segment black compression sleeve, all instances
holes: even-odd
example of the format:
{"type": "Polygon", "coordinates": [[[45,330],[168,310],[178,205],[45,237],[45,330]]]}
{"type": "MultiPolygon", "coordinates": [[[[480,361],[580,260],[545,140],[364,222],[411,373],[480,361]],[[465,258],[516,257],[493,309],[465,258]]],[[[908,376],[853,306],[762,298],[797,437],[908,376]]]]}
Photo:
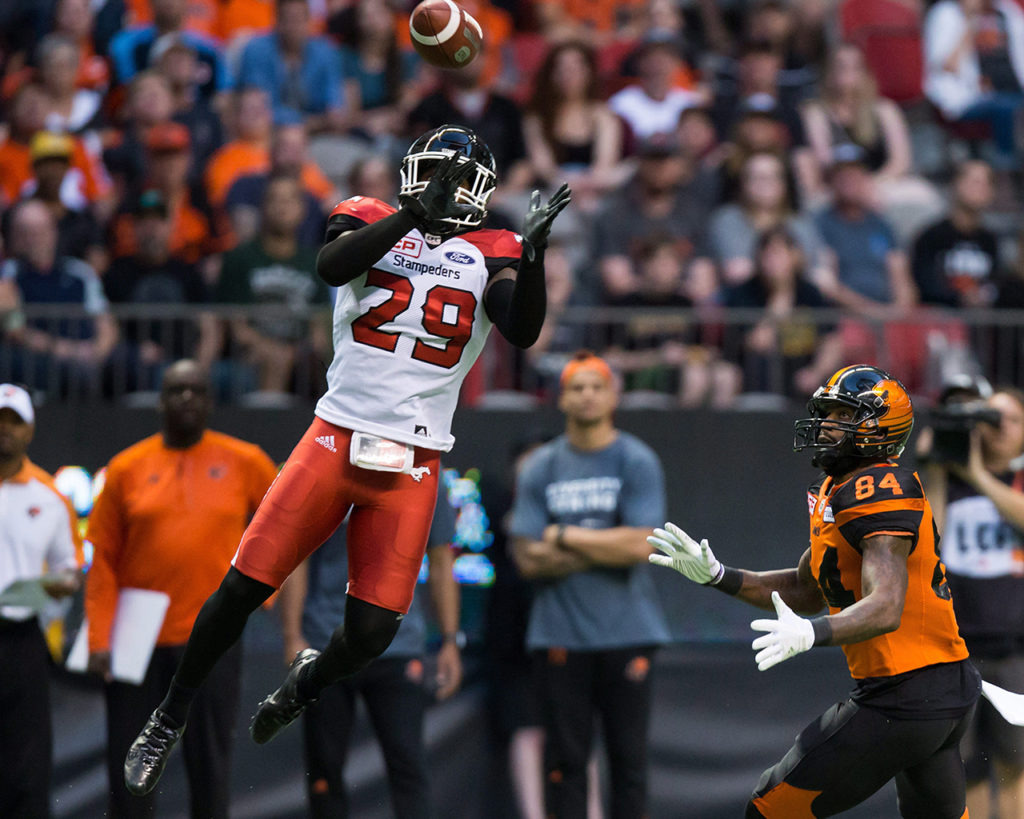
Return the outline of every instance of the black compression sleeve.
{"type": "Polygon", "coordinates": [[[353,280],[368,270],[378,261],[404,236],[415,227],[414,219],[407,209],[403,208],[385,218],[337,237],[322,247],[317,258],[317,272],[321,279],[331,286],[340,286],[353,280]]]}
{"type": "Polygon", "coordinates": [[[495,282],[488,290],[485,306],[488,315],[504,338],[517,347],[526,348],[532,345],[538,338],[546,314],[546,290],[543,261],[543,251],[538,251],[533,261],[521,260],[515,281],[506,279],[495,282]]]}

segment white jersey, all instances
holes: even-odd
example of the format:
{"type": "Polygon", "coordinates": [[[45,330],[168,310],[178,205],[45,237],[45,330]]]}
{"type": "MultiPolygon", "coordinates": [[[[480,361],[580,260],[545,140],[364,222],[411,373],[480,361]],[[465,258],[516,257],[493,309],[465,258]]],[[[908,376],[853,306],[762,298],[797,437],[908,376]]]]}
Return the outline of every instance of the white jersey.
{"type": "MultiPolygon", "coordinates": [[[[367,272],[338,289],[333,318],[334,357],[327,374],[328,389],[316,406],[316,416],[341,427],[378,435],[406,444],[448,452],[455,441],[449,430],[462,382],[480,353],[492,325],[484,310],[483,293],[490,276],[505,266],[517,269],[521,251],[521,237],[507,230],[479,230],[453,237],[432,248],[419,230],[412,230],[367,272]]],[[[356,196],[339,204],[331,214],[331,222],[348,230],[372,223],[395,212],[393,207],[373,198],[356,196]]]]}
{"type": "MultiPolygon", "coordinates": [[[[19,472],[9,479],[0,482],[0,590],[16,581],[37,579],[47,573],[53,573],[79,567],[83,545],[77,526],[77,518],[69,502],[57,490],[51,476],[26,458],[19,472]]],[[[35,614],[30,607],[0,607],[0,618],[26,621],[35,614]]]]}

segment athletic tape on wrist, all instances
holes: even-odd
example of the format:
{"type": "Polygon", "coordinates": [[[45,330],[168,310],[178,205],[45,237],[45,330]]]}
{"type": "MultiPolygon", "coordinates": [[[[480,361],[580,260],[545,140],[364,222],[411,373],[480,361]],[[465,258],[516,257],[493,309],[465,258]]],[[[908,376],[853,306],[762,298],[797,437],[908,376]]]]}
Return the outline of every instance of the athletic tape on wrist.
{"type": "Polygon", "coordinates": [[[726,567],[723,563],[719,573],[709,584],[729,595],[736,595],[741,589],[743,582],[743,576],[741,570],[726,567]]]}

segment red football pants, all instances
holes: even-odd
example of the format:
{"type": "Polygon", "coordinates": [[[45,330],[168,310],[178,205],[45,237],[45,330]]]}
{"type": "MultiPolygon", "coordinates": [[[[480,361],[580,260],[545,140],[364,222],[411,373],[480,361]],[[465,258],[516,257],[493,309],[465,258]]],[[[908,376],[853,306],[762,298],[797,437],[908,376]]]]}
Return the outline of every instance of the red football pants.
{"type": "Polygon", "coordinates": [[[419,481],[411,474],[369,470],[350,464],[349,449],[352,432],[317,417],[296,446],[265,496],[243,536],[232,564],[244,574],[278,589],[288,575],[332,534],[351,509],[347,533],[349,576],[348,595],[390,610],[408,612],[424,555],[435,505],[440,459],[437,451],[416,447],[414,462],[419,481]]]}

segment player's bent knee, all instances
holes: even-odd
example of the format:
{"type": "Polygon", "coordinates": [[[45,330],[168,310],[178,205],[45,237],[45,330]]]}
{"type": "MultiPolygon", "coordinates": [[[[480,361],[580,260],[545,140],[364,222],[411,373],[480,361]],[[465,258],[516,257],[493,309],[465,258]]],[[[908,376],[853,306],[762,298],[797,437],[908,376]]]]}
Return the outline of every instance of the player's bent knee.
{"type": "Polygon", "coordinates": [[[235,606],[253,611],[269,598],[275,592],[273,587],[247,576],[232,566],[228,571],[217,590],[225,599],[235,606]]]}
{"type": "Polygon", "coordinates": [[[349,596],[347,599],[344,632],[346,645],[351,653],[369,661],[383,654],[393,640],[401,622],[401,614],[349,596]]]}

